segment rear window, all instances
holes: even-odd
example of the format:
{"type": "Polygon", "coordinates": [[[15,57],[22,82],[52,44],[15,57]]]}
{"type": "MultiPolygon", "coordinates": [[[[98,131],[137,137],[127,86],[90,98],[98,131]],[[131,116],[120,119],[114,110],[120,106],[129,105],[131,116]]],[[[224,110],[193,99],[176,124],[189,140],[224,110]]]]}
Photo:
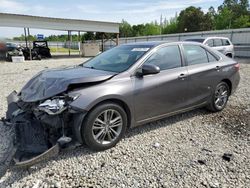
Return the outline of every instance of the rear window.
{"type": "Polygon", "coordinates": [[[214,39],[214,44],[215,48],[217,46],[223,46],[222,41],[221,39],[214,39]]]}
{"type": "Polygon", "coordinates": [[[229,40],[225,39],[222,40],[224,46],[226,46],[230,45],[230,44],[229,40]]]}
{"type": "Polygon", "coordinates": [[[210,46],[208,47],[213,47],[214,46],[213,39],[209,39],[208,41],[207,39],[206,45],[210,46]]]}
{"type": "Polygon", "coordinates": [[[183,45],[184,51],[188,65],[192,65],[199,64],[208,63],[208,58],[207,53],[205,49],[198,45],[183,45]]]}
{"type": "Polygon", "coordinates": [[[188,65],[202,64],[205,63],[218,61],[218,57],[217,57],[205,49],[198,45],[183,45],[184,51],[184,52],[188,65]]]}
{"type": "Polygon", "coordinates": [[[210,53],[211,52],[206,51],[207,53],[207,55],[209,62],[214,62],[219,60],[215,57],[215,56],[210,53]]]}

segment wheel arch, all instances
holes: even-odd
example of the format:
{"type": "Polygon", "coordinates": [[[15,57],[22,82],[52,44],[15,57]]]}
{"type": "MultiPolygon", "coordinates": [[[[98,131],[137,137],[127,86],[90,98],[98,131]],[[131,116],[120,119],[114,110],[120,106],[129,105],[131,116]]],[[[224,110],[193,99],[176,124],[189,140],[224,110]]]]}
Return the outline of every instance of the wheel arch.
{"type": "Polygon", "coordinates": [[[225,54],[227,55],[225,56],[232,58],[233,56],[234,55],[230,52],[225,54]]]}
{"type": "Polygon", "coordinates": [[[228,79],[224,79],[220,81],[223,82],[224,82],[229,86],[230,94],[231,96],[232,90],[232,82],[228,79]]]}
{"type": "Polygon", "coordinates": [[[127,103],[124,101],[120,99],[114,98],[107,98],[109,99],[105,99],[101,101],[100,101],[91,107],[91,108],[88,112],[88,113],[93,109],[99,105],[104,104],[102,103],[107,103],[109,102],[114,103],[122,107],[125,111],[127,115],[128,127],[129,128],[131,127],[132,121],[132,114],[130,109],[127,103]]]}

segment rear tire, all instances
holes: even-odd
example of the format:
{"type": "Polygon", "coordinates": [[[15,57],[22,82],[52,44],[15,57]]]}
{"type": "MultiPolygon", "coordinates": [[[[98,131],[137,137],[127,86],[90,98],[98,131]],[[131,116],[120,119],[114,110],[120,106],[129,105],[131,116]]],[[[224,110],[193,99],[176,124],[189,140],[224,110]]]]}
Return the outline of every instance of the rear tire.
{"type": "Polygon", "coordinates": [[[127,127],[127,115],[122,107],[114,103],[109,102],[105,103],[99,105],[89,112],[82,126],[82,136],[85,143],[89,148],[93,150],[100,151],[108,149],[115,146],[121,139],[124,135],[127,127]]]}
{"type": "Polygon", "coordinates": [[[228,84],[224,82],[220,82],[216,87],[213,94],[210,102],[208,106],[207,105],[207,109],[213,112],[217,112],[221,111],[225,108],[229,97],[230,91],[228,84]]]}
{"type": "Polygon", "coordinates": [[[15,133],[14,128],[13,126],[9,126],[5,125],[1,122],[0,123],[0,138],[1,136],[0,143],[0,178],[5,175],[5,174],[9,167],[14,156],[16,150],[14,144],[15,133]]]}

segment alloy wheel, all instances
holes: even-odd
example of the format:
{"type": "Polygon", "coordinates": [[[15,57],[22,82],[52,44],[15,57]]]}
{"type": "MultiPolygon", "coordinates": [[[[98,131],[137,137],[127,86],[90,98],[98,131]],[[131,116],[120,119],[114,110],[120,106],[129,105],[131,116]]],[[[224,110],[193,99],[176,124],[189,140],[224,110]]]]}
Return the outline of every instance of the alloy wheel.
{"type": "Polygon", "coordinates": [[[229,94],[228,87],[227,89],[226,85],[221,85],[216,89],[215,94],[214,103],[216,107],[216,108],[220,109],[224,108],[227,102],[229,94]]]}
{"type": "Polygon", "coordinates": [[[121,114],[117,111],[113,109],[107,109],[99,114],[96,118],[93,124],[92,129],[92,133],[94,140],[100,144],[105,145],[109,144],[116,140],[119,136],[122,130],[123,122],[123,120],[121,114]]]}

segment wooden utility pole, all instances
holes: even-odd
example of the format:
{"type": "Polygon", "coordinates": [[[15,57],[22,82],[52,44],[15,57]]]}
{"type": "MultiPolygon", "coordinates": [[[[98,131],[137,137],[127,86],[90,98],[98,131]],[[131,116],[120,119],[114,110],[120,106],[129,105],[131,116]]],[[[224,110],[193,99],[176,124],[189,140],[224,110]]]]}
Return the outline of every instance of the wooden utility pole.
{"type": "Polygon", "coordinates": [[[119,33],[117,33],[116,36],[116,45],[119,45],[119,33]]]}

